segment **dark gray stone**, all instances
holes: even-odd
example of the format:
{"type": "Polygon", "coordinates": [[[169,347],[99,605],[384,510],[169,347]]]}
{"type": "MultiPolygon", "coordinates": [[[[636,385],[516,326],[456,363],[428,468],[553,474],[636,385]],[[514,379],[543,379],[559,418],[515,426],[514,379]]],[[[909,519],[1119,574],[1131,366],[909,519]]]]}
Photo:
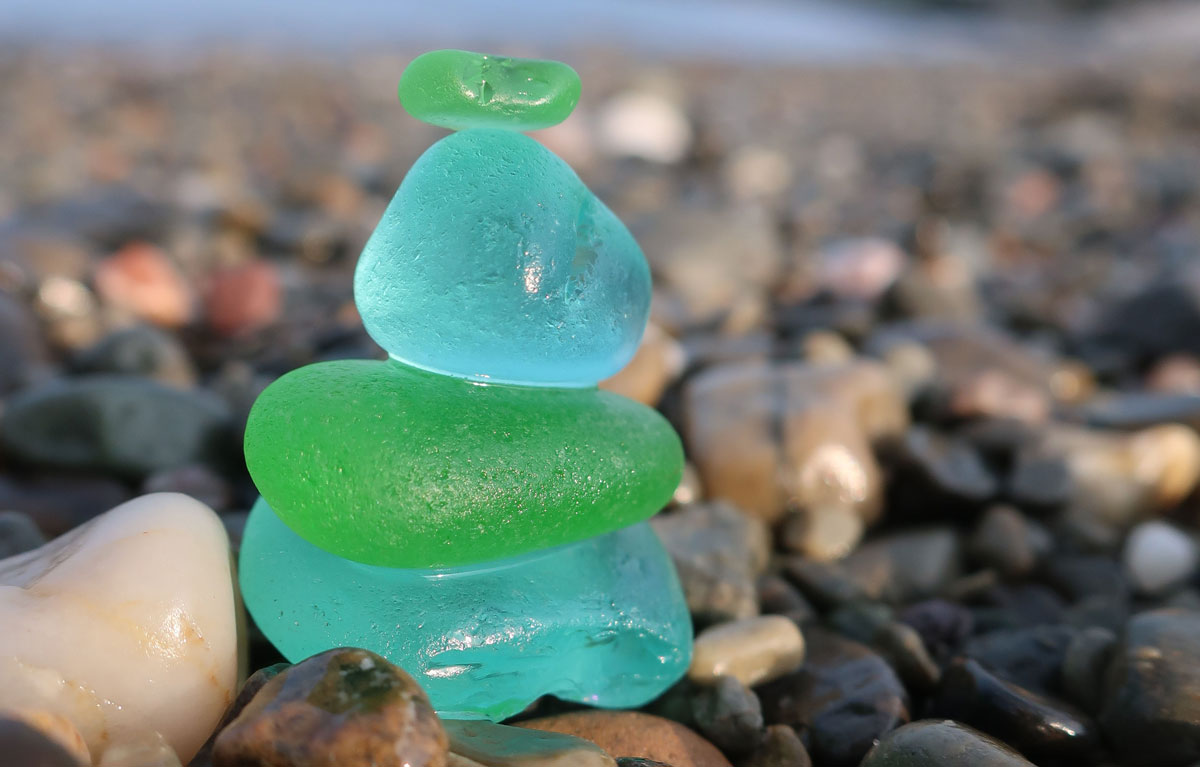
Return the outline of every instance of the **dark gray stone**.
{"type": "Polygon", "coordinates": [[[1116,646],[1117,638],[1114,632],[1102,627],[1094,626],[1082,629],[1069,645],[1063,662],[1061,687],[1066,697],[1089,713],[1095,714],[1101,704],[1104,677],[1109,661],[1116,646]]]}
{"type": "Polygon", "coordinates": [[[1078,633],[1076,629],[1065,626],[1035,626],[1037,627],[998,631],[974,637],[965,644],[964,655],[976,660],[985,668],[1001,678],[1036,692],[1047,694],[1056,691],[1067,649],[1078,633]]]}
{"type": "Polygon", "coordinates": [[[32,518],[23,512],[11,511],[0,511],[0,560],[35,549],[46,543],[46,539],[32,518]]]}
{"type": "Polygon", "coordinates": [[[761,705],[755,693],[732,676],[718,676],[713,684],[697,687],[692,698],[693,721],[696,729],[723,752],[731,756],[746,754],[754,750],[762,738],[764,723],[761,705]]]}
{"type": "Polygon", "coordinates": [[[884,736],[861,763],[861,767],[1036,767],[1033,763],[1005,744],[956,721],[946,720],[923,720],[903,726],[884,736]]]}
{"type": "Polygon", "coordinates": [[[769,726],[761,743],[754,753],[740,763],[740,767],[812,767],[812,761],[801,739],[790,726],[777,724],[769,726]]]}

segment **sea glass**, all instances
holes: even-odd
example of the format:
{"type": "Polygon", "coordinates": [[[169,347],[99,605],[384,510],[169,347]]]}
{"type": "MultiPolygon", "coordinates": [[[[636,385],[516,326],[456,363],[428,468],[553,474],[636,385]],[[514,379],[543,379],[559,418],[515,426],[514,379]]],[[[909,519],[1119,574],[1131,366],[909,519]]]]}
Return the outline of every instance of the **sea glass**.
{"type": "Polygon", "coordinates": [[[260,498],[248,518],[241,547],[240,568],[243,598],[260,629],[293,662],[333,647],[356,646],[377,652],[411,673],[425,688],[440,716],[499,720],[517,713],[543,694],[601,707],[636,708],[657,697],[684,673],[690,661],[692,626],[671,560],[647,522],[583,541],[481,565],[435,570],[381,568],[354,563],[330,554],[295,535],[260,498]]]}
{"type": "Polygon", "coordinates": [[[260,395],[249,416],[245,439],[246,462],[259,491],[291,528],[307,540],[338,555],[369,564],[399,567],[450,566],[507,557],[612,531],[651,516],[668,501],[682,474],[682,450],[677,435],[657,412],[631,400],[595,388],[560,389],[484,384],[431,373],[392,361],[349,360],[320,363],[298,369],[277,380],[260,395]]]}
{"type": "Polygon", "coordinates": [[[633,356],[648,318],[651,289],[649,267],[629,231],[560,158],[523,134],[497,130],[465,130],[438,141],[414,163],[364,249],[355,273],[354,298],[368,333],[395,358],[432,371],[486,380],[553,386],[589,386],[615,373],[633,356]]]}
{"type": "Polygon", "coordinates": [[[580,97],[581,85],[578,75],[569,65],[555,61],[502,57],[459,50],[439,50],[426,53],[413,60],[405,70],[399,83],[398,94],[403,107],[414,117],[425,122],[455,130],[470,128],[494,128],[521,131],[537,130],[560,123],[572,112],[580,97]]]}

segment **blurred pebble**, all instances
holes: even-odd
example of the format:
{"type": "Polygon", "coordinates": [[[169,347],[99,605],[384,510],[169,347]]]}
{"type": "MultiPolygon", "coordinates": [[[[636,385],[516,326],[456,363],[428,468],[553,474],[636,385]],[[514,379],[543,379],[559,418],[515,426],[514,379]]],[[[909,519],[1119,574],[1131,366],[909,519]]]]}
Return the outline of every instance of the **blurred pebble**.
{"type": "Polygon", "coordinates": [[[869,541],[857,549],[842,561],[845,574],[868,596],[896,604],[904,604],[936,595],[956,577],[962,566],[963,549],[961,541],[953,529],[942,527],[903,531],[869,541]]]}
{"type": "Polygon", "coordinates": [[[18,511],[0,511],[0,560],[38,548],[46,542],[46,538],[33,520],[28,514],[18,511]]]}
{"type": "Polygon", "coordinates": [[[182,274],[161,249],[145,243],[131,243],[97,264],[93,277],[97,292],[105,303],[132,318],[142,319],[157,325],[172,328],[186,324],[192,318],[194,297],[190,286],[182,274]]]}
{"type": "Polygon", "coordinates": [[[200,464],[190,464],[161,470],[147,476],[142,484],[141,493],[172,492],[188,495],[219,511],[228,508],[232,497],[232,491],[227,481],[209,468],[200,464]]]}
{"type": "Polygon", "coordinates": [[[1069,645],[1063,662],[1061,684],[1064,693],[1068,699],[1090,713],[1095,714],[1098,710],[1102,697],[1105,672],[1118,638],[1113,631],[1099,626],[1091,626],[1081,630],[1069,645]]]}
{"type": "Polygon", "coordinates": [[[714,746],[691,730],[673,721],[634,711],[613,711],[585,710],[520,721],[516,726],[571,735],[591,741],[608,753],[659,761],[677,767],[729,767],[729,762],[714,746]]]}
{"type": "Polygon", "coordinates": [[[196,370],[186,350],[172,335],[151,326],[136,326],[109,334],[94,345],[75,354],[70,366],[73,373],[82,374],[104,373],[142,376],[176,388],[189,389],[196,384],[196,370]]]}
{"type": "Polygon", "coordinates": [[[685,354],[681,345],[652,322],[647,326],[640,345],[632,360],[618,373],[600,383],[599,387],[653,407],[657,405],[667,387],[682,373],[685,363],[685,354]]]}
{"type": "Polygon", "coordinates": [[[484,720],[463,720],[441,719],[449,744],[449,767],[577,767],[615,767],[616,761],[599,747],[584,739],[558,733],[542,732],[497,724],[484,720]]]}
{"type": "Polygon", "coordinates": [[[861,517],[851,509],[840,506],[818,506],[788,516],[781,529],[780,538],[784,547],[815,561],[830,561],[844,558],[856,547],[864,533],[864,524],[861,517]]]}
{"type": "Polygon", "coordinates": [[[903,726],[884,736],[861,763],[861,767],[958,767],[968,765],[972,767],[1036,767],[1018,752],[1002,742],[953,720],[923,720],[903,726]]]}
{"type": "Polygon", "coordinates": [[[1159,595],[1187,579],[1196,571],[1198,556],[1197,548],[1191,537],[1173,525],[1159,521],[1151,521],[1140,524],[1131,531],[1126,541],[1123,554],[1123,564],[1136,590],[1143,594],[1159,595]]]}
{"type": "Polygon", "coordinates": [[[696,637],[688,677],[695,682],[712,682],[722,676],[732,676],[745,685],[753,686],[795,671],[804,660],[804,640],[795,623],[783,616],[767,615],[718,624],[701,631],[696,637]]]}
{"type": "Polygon", "coordinates": [[[745,684],[734,676],[722,676],[717,677],[698,689],[692,698],[693,720],[698,731],[728,756],[744,755],[754,750],[762,738],[764,725],[760,702],[754,692],[745,684]]]}
{"type": "Polygon", "coordinates": [[[781,615],[799,626],[816,617],[815,610],[799,591],[780,575],[772,573],[766,573],[757,580],[757,597],[763,614],[781,615]]]}
{"type": "Polygon", "coordinates": [[[906,256],[894,243],[878,238],[852,238],[835,241],[824,248],[816,255],[817,285],[843,299],[873,300],[883,294],[898,278],[906,262],[906,256]]]}
{"type": "Polygon", "coordinates": [[[3,292],[0,292],[0,396],[19,389],[33,382],[44,373],[47,355],[41,335],[34,319],[23,305],[3,292]]]}
{"type": "Polygon", "coordinates": [[[977,661],[1000,678],[1030,690],[1044,694],[1052,692],[1057,688],[1067,650],[1079,632],[1073,628],[1057,625],[1038,625],[1033,627],[998,630],[976,636],[967,641],[963,649],[965,656],[977,661]]]}
{"type": "Polygon", "coordinates": [[[278,268],[271,262],[260,259],[218,270],[212,274],[205,298],[205,310],[208,323],[216,333],[225,336],[237,336],[257,330],[276,322],[281,315],[283,302],[281,281],[278,268]]]}
{"type": "Polygon", "coordinates": [[[114,507],[131,497],[131,491],[122,483],[114,480],[69,474],[71,475],[43,475],[22,483],[0,475],[0,508],[15,510],[29,515],[46,537],[56,537],[86,522],[102,512],[114,507]]]}
{"type": "Polygon", "coordinates": [[[597,142],[601,149],[611,155],[632,157],[658,163],[670,164],[681,161],[688,151],[693,139],[692,127],[686,115],[678,105],[664,96],[648,91],[628,91],[616,95],[602,106],[597,125],[597,142]]]}
{"type": "Polygon", "coordinates": [[[754,752],[741,763],[741,767],[812,767],[812,761],[801,739],[790,726],[779,724],[767,727],[762,742],[754,752]]]}
{"type": "Polygon", "coordinates": [[[723,501],[682,506],[674,511],[652,517],[651,524],[671,556],[677,568],[690,611],[700,620],[716,622],[752,617],[758,613],[755,585],[756,578],[766,567],[771,543],[768,530],[762,523],[723,501]]]}
{"type": "Polygon", "coordinates": [[[91,760],[83,761],[66,748],[55,738],[42,732],[37,728],[17,718],[7,715],[0,716],[0,747],[9,763],[23,767],[85,767],[91,764],[91,760]]]}
{"type": "Polygon", "coordinates": [[[920,635],[909,625],[893,620],[892,611],[884,605],[873,603],[852,603],[836,608],[828,617],[829,625],[843,635],[867,645],[880,654],[893,668],[909,690],[926,694],[939,682],[941,671],[937,664],[930,656],[920,635]]]}

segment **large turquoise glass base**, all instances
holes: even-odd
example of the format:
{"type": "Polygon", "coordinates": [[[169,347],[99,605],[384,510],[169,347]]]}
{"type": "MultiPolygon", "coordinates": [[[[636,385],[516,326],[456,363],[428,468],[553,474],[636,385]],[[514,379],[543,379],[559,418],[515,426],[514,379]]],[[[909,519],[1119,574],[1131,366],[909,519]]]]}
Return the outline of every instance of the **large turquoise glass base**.
{"type": "Polygon", "coordinates": [[[500,720],[518,713],[543,694],[600,707],[631,708],[650,702],[684,674],[691,659],[692,625],[670,557],[646,522],[594,538],[509,559],[447,569],[402,569],[363,565],[332,555],[299,537],[260,499],[249,516],[241,547],[240,580],[245,603],[263,632],[289,660],[298,661],[333,647],[354,646],[373,650],[404,668],[421,683],[441,716],[500,720]]]}

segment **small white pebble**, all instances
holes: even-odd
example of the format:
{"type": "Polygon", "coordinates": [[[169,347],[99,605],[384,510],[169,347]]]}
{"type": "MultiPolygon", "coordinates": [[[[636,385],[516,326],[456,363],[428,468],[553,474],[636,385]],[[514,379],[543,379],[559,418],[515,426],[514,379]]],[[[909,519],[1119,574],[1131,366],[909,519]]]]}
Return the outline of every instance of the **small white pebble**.
{"type": "Polygon", "coordinates": [[[1197,563],[1197,550],[1195,544],[1188,535],[1174,526],[1160,521],[1150,521],[1139,525],[1128,535],[1123,554],[1123,564],[1135,587],[1139,592],[1152,595],[1161,593],[1185,580],[1195,571],[1197,563]]]}

